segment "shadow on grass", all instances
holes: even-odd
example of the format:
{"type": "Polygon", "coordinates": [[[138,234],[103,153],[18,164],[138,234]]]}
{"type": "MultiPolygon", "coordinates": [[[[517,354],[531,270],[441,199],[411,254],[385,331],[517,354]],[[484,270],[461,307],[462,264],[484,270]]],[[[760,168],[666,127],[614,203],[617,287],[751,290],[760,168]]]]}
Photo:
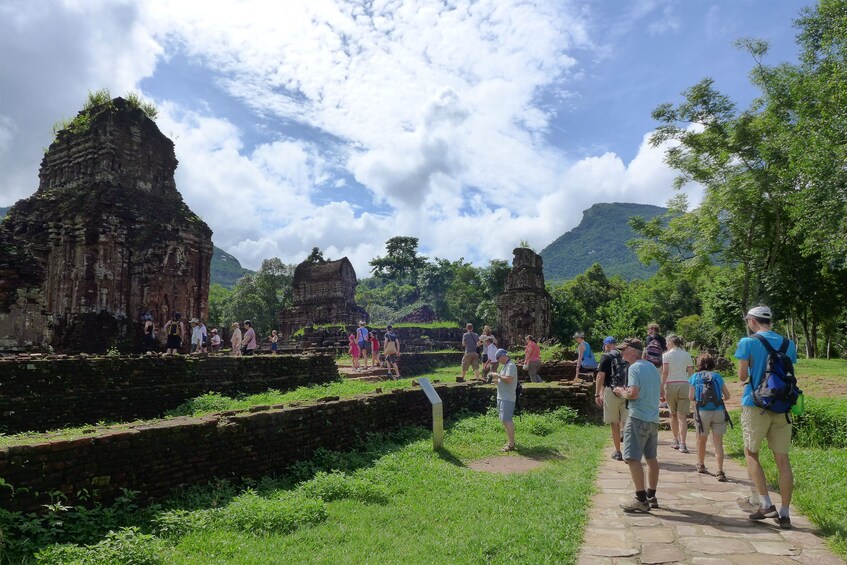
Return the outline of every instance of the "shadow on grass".
{"type": "Polygon", "coordinates": [[[466,467],[463,461],[457,457],[447,448],[442,447],[437,450],[437,454],[439,458],[448,463],[458,467],[466,467]]]}
{"type": "Polygon", "coordinates": [[[516,451],[518,454],[527,458],[539,461],[547,461],[564,460],[565,456],[557,448],[546,446],[522,447],[517,444],[516,451]]]}

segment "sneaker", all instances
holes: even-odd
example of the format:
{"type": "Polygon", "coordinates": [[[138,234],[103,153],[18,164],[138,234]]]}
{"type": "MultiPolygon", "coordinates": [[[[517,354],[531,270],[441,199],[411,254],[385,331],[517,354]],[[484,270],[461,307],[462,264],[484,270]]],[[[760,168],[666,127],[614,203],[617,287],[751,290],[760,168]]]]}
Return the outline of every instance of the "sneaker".
{"type": "Polygon", "coordinates": [[[690,452],[686,445],[684,444],[680,444],[679,449],[679,451],[680,453],[689,454],[690,452]]]}
{"type": "Polygon", "coordinates": [[[620,451],[615,451],[612,456],[611,458],[616,461],[623,461],[622,452],[620,451]]]}
{"type": "Polygon", "coordinates": [[[775,524],[781,529],[792,529],[790,518],[787,516],[783,517],[778,515],[774,520],[775,524]]]}
{"type": "Polygon", "coordinates": [[[749,514],[748,518],[753,521],[763,520],[766,518],[778,518],[778,513],[774,505],[772,505],[768,508],[763,508],[759,507],[754,513],[749,514]]]}
{"type": "Polygon", "coordinates": [[[657,497],[653,496],[654,497],[648,497],[647,501],[651,509],[658,509],[659,507],[658,500],[657,502],[657,497]]]}
{"type": "Polygon", "coordinates": [[[677,450],[681,447],[680,446],[679,441],[675,439],[672,441],[671,448],[677,450]]]}
{"type": "Polygon", "coordinates": [[[641,512],[646,513],[650,511],[650,504],[646,501],[641,501],[634,497],[629,503],[620,505],[624,512],[630,513],[637,512],[641,512]]]}
{"type": "Polygon", "coordinates": [[[750,513],[754,512],[758,507],[758,505],[751,503],[748,497],[744,496],[745,497],[740,497],[736,499],[736,502],[740,509],[741,509],[745,512],[750,513]]]}

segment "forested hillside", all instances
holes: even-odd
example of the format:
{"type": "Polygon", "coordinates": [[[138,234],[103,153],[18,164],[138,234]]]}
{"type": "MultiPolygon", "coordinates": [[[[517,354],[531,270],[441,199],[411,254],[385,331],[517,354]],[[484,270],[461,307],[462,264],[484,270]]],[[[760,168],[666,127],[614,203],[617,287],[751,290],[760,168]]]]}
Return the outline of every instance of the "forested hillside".
{"type": "Polygon", "coordinates": [[[237,280],[243,276],[255,272],[248,269],[243,268],[238,260],[232,255],[215,246],[211,264],[211,285],[216,283],[227,288],[233,288],[237,280]]]}
{"type": "Polygon", "coordinates": [[[665,208],[649,205],[626,203],[597,203],[584,212],[582,221],[577,227],[559,237],[540,252],[544,262],[544,275],[547,282],[560,282],[571,279],[584,272],[594,263],[599,263],[607,276],[621,275],[625,280],[646,279],[656,272],[656,267],[643,265],[634,252],[627,247],[627,242],[637,236],[628,224],[629,217],[640,216],[648,220],[667,212],[665,208]]]}

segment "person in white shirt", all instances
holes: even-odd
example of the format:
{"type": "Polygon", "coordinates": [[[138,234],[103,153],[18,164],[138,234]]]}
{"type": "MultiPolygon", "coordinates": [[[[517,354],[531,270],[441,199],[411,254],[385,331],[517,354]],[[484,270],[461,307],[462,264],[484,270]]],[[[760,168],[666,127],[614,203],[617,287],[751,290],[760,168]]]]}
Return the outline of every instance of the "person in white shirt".
{"type": "Polygon", "coordinates": [[[671,428],[673,436],[672,448],[677,449],[682,453],[690,453],[686,443],[688,427],[687,418],[690,411],[689,388],[688,380],[693,373],[694,365],[691,355],[684,349],[682,339],[676,335],[671,335],[666,338],[669,350],[663,354],[661,398],[662,403],[667,401],[671,414],[671,428]]]}

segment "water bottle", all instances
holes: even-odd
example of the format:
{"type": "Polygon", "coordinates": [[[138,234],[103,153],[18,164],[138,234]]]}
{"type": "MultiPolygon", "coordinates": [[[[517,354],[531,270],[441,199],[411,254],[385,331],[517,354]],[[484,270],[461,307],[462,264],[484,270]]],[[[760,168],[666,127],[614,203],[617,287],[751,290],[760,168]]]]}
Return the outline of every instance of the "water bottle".
{"type": "Polygon", "coordinates": [[[797,402],[791,407],[791,414],[795,416],[802,416],[804,413],[804,397],[803,393],[798,394],[797,402]]]}

